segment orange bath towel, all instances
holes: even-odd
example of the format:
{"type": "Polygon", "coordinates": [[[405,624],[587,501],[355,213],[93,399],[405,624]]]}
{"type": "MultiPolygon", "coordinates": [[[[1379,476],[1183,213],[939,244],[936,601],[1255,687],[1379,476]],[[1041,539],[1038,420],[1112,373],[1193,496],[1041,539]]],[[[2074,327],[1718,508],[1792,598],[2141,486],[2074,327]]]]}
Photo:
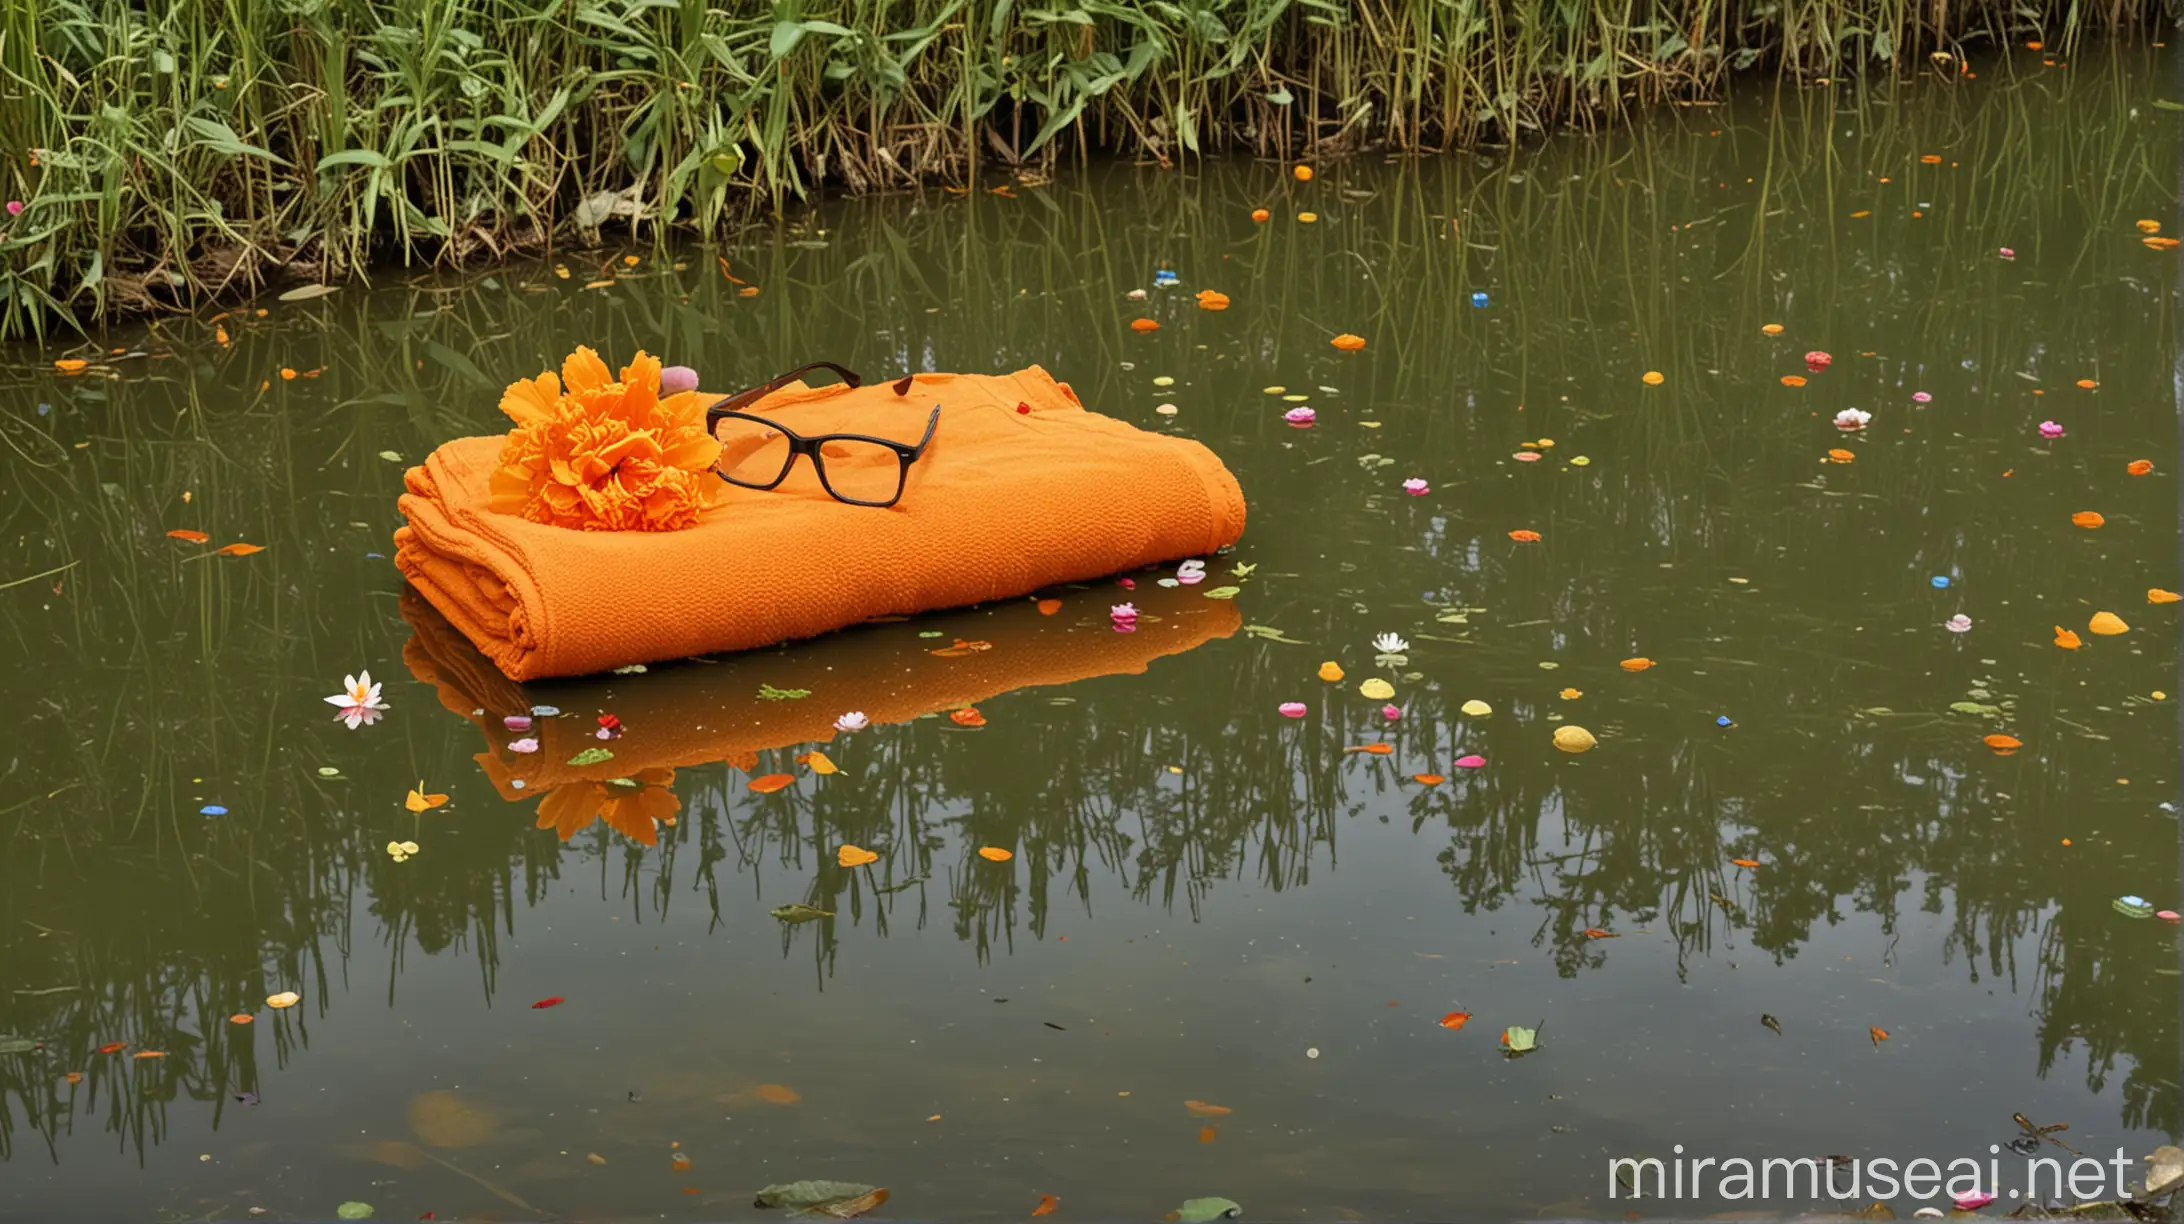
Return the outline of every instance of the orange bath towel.
{"type": "Polygon", "coordinates": [[[503,799],[539,801],[539,828],[556,828],[564,840],[600,817],[628,836],[652,845],[658,822],[672,819],[681,806],[672,789],[675,768],[724,760],[749,774],[781,772],[807,779],[810,769],[781,749],[832,742],[835,718],[855,709],[877,726],[967,707],[1014,689],[1067,684],[1097,676],[1143,673],[1152,661],[1234,635],[1242,622],[1234,601],[1206,600],[1192,588],[1138,591],[1141,616],[1135,633],[1114,633],[1102,594],[1060,591],[1059,605],[1016,601],[922,618],[913,623],[862,627],[783,651],[754,653],[714,664],[667,665],[645,674],[514,684],[415,592],[404,592],[401,611],[413,630],[403,658],[415,678],[433,685],[443,707],[475,724],[485,744],[474,758],[503,799]],[[508,731],[501,720],[538,706],[558,707],[566,716],[537,719],[529,732],[508,731]],[[596,740],[597,714],[614,714],[624,727],[620,739],[596,740]],[[590,765],[572,765],[572,758],[592,747],[606,747],[613,756],[590,765]],[[804,698],[770,699],[759,694],[773,692],[808,691],[804,698]],[[507,746],[529,737],[538,750],[519,754],[507,746]]]}
{"type": "Polygon", "coordinates": [[[489,511],[489,482],[503,440],[499,436],[453,440],[407,473],[395,561],[408,580],[508,676],[517,680],[591,673],[623,665],[753,648],[816,635],[878,616],[968,605],[1215,551],[1240,537],[1246,512],[1240,487],[1216,457],[1196,442],[1153,434],[1087,410],[1043,369],[1032,367],[1006,376],[920,374],[904,397],[882,382],[859,388],[790,386],[747,409],[801,433],[856,432],[916,442],[936,403],[942,414],[929,451],[912,467],[900,504],[886,510],[847,505],[828,497],[805,459],[779,489],[763,492],[728,486],[692,530],[652,533],[586,532],[548,526],[489,511]]]}

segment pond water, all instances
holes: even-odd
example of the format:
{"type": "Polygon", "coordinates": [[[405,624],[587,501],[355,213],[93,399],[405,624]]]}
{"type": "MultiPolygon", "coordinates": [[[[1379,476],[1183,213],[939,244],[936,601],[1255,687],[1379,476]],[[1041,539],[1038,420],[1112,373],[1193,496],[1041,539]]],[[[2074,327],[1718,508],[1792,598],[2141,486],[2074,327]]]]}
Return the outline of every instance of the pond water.
{"type": "MultiPolygon", "coordinates": [[[[1055,1218],[1156,1220],[1190,1197],[1226,1196],[1262,1220],[1618,1216],[1611,1156],[1966,1157],[2019,1137],[2018,1112],[2103,1160],[2179,1133],[2179,928],[2115,908],[2123,895],[2178,908],[2178,605],[2148,602],[2177,576],[2176,256],[2145,245],[2139,219],[2176,229],[2179,129],[2168,50],[2045,65],[2036,53],[1904,87],[1772,87],[1519,151],[1326,163],[1308,184],[1274,164],[1073,168],[1057,184],[828,203],[721,252],[568,252],[536,265],[408,279],[112,335],[123,352],[72,378],[19,351],[3,411],[0,689],[16,719],[0,768],[0,1073],[0,1219],[327,1217],[351,1199],[387,1218],[750,1219],[759,1186],[822,1177],[889,1187],[875,1218],[1055,1218]],[[403,469],[445,439],[502,429],[497,390],[581,343],[692,363],[720,390],[822,357],[871,373],[1046,365],[1100,411],[1213,446],[1244,484],[1252,522],[1215,577],[1252,567],[1232,602],[1153,580],[877,625],[778,650],[518,688],[402,587],[388,557],[403,469]],[[559,764],[612,712],[629,780],[597,786],[559,764]],[[321,699],[362,667],[385,685],[386,719],[352,732],[321,699]],[[556,706],[538,755],[510,754],[501,716],[556,706]],[[1106,606],[1133,596],[1149,618],[1133,636],[1108,630],[1106,606]],[[875,725],[829,741],[832,716],[854,707],[875,725]],[[1537,1028],[1537,1051],[1505,1058],[1507,1027],[1537,1028]],[[1580,756],[1551,743],[1573,724],[1599,741],[1580,756]]],[[[1637,1203],[1649,1215],[1752,1205],[1637,1203]]]]}

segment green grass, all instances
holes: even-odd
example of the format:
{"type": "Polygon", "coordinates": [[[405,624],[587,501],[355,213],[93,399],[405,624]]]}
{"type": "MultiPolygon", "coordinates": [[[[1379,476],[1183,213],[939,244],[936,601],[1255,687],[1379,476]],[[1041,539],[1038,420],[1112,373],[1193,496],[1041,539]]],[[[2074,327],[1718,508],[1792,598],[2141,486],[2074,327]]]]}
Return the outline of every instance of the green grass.
{"type": "Polygon", "coordinates": [[[826,183],[858,191],[972,179],[981,161],[1049,165],[1059,156],[1106,149],[1167,164],[1215,150],[1318,157],[1365,149],[1435,150],[1608,120],[1632,104],[1711,93],[1728,71],[1767,64],[1810,77],[1863,69],[1959,72],[1962,55],[2012,39],[2040,38],[2067,55],[2088,35],[2149,30],[2168,0],[2028,0],[1922,6],[1895,0],[1593,0],[1059,0],[1046,8],[1011,0],[785,0],[711,7],[698,0],[189,0],[143,9],[113,0],[8,5],[0,19],[0,192],[25,208],[0,220],[0,339],[206,300],[259,285],[286,264],[302,276],[341,278],[382,258],[463,263],[627,226],[657,245],[679,231],[717,236],[754,212],[780,209],[826,183]]]}

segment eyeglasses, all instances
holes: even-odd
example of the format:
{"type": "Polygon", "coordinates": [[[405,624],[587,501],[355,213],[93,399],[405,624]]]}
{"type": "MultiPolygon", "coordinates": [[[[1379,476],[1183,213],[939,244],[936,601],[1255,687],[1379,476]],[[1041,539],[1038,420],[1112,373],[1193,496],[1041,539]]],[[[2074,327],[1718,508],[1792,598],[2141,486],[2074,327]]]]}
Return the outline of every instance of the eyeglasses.
{"type": "MultiPolygon", "coordinates": [[[[727,483],[758,490],[774,489],[786,479],[800,454],[809,457],[827,494],[844,503],[879,508],[893,507],[902,495],[910,465],[921,458],[936,432],[940,409],[936,404],[920,441],[914,445],[862,434],[839,432],[805,437],[774,421],[739,410],[819,369],[834,372],[852,389],[865,381],[857,373],[827,361],[806,365],[718,401],[707,409],[706,427],[723,448],[715,470],[727,483]]],[[[913,380],[907,375],[890,386],[897,396],[908,396],[913,380]]]]}

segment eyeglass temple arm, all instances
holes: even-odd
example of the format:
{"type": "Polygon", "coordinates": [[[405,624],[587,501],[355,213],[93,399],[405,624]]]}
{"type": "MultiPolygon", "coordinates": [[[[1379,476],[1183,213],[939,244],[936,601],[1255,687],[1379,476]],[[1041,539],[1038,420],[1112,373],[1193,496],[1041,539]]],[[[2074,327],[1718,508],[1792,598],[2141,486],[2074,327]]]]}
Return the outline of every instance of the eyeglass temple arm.
{"type": "Polygon", "coordinates": [[[717,419],[718,414],[737,410],[800,379],[803,375],[816,370],[827,370],[836,374],[852,389],[863,384],[862,376],[836,363],[822,361],[809,364],[776,376],[765,383],[724,397],[707,408],[708,422],[717,419]]]}

